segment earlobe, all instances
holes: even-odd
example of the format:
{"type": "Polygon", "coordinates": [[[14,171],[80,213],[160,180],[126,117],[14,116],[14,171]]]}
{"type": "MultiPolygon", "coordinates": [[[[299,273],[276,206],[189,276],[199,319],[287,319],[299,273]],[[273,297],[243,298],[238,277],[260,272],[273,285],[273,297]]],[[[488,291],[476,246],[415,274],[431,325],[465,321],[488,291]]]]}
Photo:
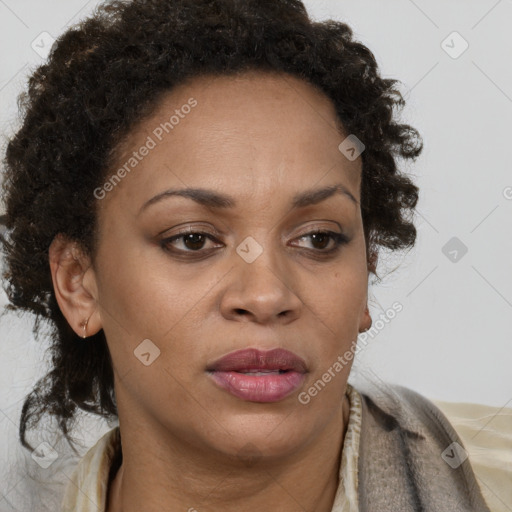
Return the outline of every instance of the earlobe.
{"type": "Polygon", "coordinates": [[[97,298],[97,290],[94,272],[90,262],[90,258],[85,255],[76,241],[69,240],[61,234],[57,234],[49,247],[49,260],[55,296],[61,310],[72,329],[81,337],[91,336],[101,329],[101,319],[99,314],[97,298]]]}
{"type": "Polygon", "coordinates": [[[377,253],[373,251],[369,251],[367,254],[367,267],[368,277],[370,273],[372,273],[376,276],[376,269],[377,265],[378,257],[377,253]]]}
{"type": "Polygon", "coordinates": [[[361,319],[360,323],[359,330],[360,333],[368,331],[371,327],[372,323],[372,319],[370,315],[368,305],[366,305],[366,307],[361,319]]]}

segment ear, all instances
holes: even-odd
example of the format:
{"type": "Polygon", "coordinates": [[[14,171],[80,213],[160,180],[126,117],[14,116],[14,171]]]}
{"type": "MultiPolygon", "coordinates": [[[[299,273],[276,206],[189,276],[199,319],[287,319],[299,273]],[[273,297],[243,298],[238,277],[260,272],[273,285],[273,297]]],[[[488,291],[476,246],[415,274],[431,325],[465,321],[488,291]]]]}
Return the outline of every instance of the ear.
{"type": "Polygon", "coordinates": [[[378,254],[375,252],[368,252],[367,255],[367,270],[369,275],[371,273],[376,274],[376,270],[378,258],[378,254]]]}
{"type": "MultiPolygon", "coordinates": [[[[372,324],[372,319],[369,312],[368,301],[368,288],[367,291],[365,299],[365,304],[363,312],[361,314],[359,324],[359,333],[365,332],[366,331],[370,329],[372,324]]],[[[371,270],[368,270],[368,276],[370,271],[371,270]]]]}
{"type": "MultiPolygon", "coordinates": [[[[370,329],[372,325],[372,319],[369,312],[368,303],[366,299],[365,309],[361,317],[359,327],[359,332],[361,333],[366,331],[370,329]]],[[[376,269],[378,257],[378,254],[367,250],[367,277],[369,278],[370,273],[376,273],[376,269]]],[[[366,244],[367,249],[369,244],[366,244]]]]}
{"type": "Polygon", "coordinates": [[[361,333],[366,331],[370,329],[372,324],[372,319],[370,315],[368,306],[367,303],[364,311],[361,317],[359,327],[359,332],[361,333]]]}
{"type": "Polygon", "coordinates": [[[55,295],[61,311],[71,327],[80,337],[86,337],[95,334],[102,328],[102,324],[98,304],[98,294],[95,274],[89,257],[84,254],[79,244],[75,241],[69,240],[59,232],[54,238],[49,248],[49,261],[55,295]]]}

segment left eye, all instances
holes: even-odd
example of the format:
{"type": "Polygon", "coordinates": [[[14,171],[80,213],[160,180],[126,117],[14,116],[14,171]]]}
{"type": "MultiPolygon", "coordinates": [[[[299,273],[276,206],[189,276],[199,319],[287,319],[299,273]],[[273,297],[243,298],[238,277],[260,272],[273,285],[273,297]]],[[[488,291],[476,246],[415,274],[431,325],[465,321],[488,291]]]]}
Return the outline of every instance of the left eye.
{"type": "Polygon", "coordinates": [[[314,231],[301,236],[297,240],[302,240],[307,238],[311,239],[312,244],[317,244],[321,247],[313,247],[321,252],[329,252],[337,250],[340,246],[348,242],[348,238],[341,233],[330,231],[314,231]],[[326,250],[326,249],[330,241],[333,241],[333,248],[326,250]]]}

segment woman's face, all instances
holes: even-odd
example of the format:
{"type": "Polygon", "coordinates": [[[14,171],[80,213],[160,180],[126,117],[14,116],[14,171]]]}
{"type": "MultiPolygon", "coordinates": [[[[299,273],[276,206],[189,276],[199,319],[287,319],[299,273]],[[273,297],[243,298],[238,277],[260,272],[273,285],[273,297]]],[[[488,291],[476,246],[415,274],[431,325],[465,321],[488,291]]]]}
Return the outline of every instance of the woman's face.
{"type": "Polygon", "coordinates": [[[337,131],[333,103],[305,82],[287,75],[270,75],[252,72],[237,78],[201,77],[168,93],[153,115],[132,131],[110,176],[117,175],[97,193],[99,208],[99,244],[95,261],[84,280],[96,302],[94,317],[104,330],[113,361],[120,420],[148,432],[164,432],[171,438],[209,452],[236,455],[250,444],[261,454],[288,454],[309,443],[331,423],[338,420],[351,363],[336,371],[335,364],[370,321],[366,306],[368,273],[360,201],[361,159],[348,160],[337,147],[346,138],[337,131]],[[285,349],[304,361],[302,370],[280,354],[270,360],[258,359],[262,367],[239,356],[233,368],[214,364],[224,355],[247,348],[260,350],[285,349]],[[332,377],[316,393],[308,391],[327,371],[332,377]],[[337,246],[336,235],[310,235],[316,231],[339,233],[346,242],[337,246]],[[183,194],[187,189],[201,189],[194,199],[183,194]],[[336,193],[316,192],[327,187],[339,187],[336,193]],[[259,369],[264,374],[246,375],[246,371],[259,369]]]}

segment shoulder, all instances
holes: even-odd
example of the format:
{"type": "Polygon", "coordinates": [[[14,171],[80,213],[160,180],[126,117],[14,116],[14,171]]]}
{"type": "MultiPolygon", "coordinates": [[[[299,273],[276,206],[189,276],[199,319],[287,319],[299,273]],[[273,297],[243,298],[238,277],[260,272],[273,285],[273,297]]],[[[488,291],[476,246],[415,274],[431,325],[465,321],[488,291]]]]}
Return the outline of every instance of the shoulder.
{"type": "Polygon", "coordinates": [[[109,477],[111,468],[120,451],[120,436],[119,427],[117,426],[107,432],[87,451],[73,471],[66,488],[61,505],[61,512],[103,512],[108,488],[109,477]]]}
{"type": "Polygon", "coordinates": [[[415,433],[421,437],[429,435],[429,431],[441,426],[443,430],[447,430],[451,439],[455,434],[451,425],[442,411],[430,400],[423,395],[407,387],[379,382],[379,386],[368,387],[360,391],[364,406],[367,411],[367,416],[371,415],[376,421],[387,421],[389,425],[394,424],[399,425],[403,430],[415,433]]]}
{"type": "Polygon", "coordinates": [[[361,489],[361,501],[367,505],[369,511],[377,502],[382,510],[387,510],[387,502],[392,501],[399,494],[401,502],[408,502],[412,508],[420,504],[426,510],[468,511],[487,510],[470,462],[464,452],[463,443],[455,429],[440,408],[424,396],[408,388],[380,382],[359,391],[362,399],[362,416],[359,466],[361,489]],[[384,481],[389,483],[383,487],[384,481]]]}
{"type": "Polygon", "coordinates": [[[493,512],[510,512],[510,504],[512,504],[512,408],[487,406],[480,404],[434,401],[435,405],[443,412],[459,435],[472,466],[483,495],[493,512]]]}

